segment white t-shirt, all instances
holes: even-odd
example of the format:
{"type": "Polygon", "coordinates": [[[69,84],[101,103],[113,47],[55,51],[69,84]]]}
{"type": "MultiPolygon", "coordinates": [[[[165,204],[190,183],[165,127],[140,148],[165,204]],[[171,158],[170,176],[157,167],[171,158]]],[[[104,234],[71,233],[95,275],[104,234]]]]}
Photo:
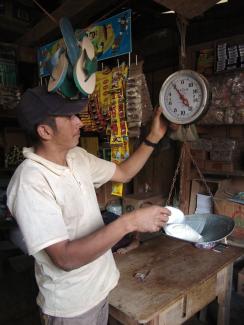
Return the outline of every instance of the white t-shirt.
{"type": "Polygon", "coordinates": [[[7,189],[7,204],[12,214],[16,219],[24,237],[29,253],[35,257],[35,270],[37,282],[40,290],[37,301],[45,314],[61,317],[74,317],[84,313],[95,306],[107,296],[110,291],[116,286],[119,276],[119,272],[116,267],[111,250],[107,252],[91,263],[69,272],[64,271],[53,264],[44,249],[50,245],[67,239],[72,240],[88,235],[104,225],[97,201],[94,186],[98,187],[111,179],[115,171],[115,164],[98,158],[90,154],[81,148],[77,147],[68,152],[67,159],[68,167],[58,165],[43,158],[34,153],[32,148],[25,148],[23,152],[26,159],[16,170],[7,189]]]}

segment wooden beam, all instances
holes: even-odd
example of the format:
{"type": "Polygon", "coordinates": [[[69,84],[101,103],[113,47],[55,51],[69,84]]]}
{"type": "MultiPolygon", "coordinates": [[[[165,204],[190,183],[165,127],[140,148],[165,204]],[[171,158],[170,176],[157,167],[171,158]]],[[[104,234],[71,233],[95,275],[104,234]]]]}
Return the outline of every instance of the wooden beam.
{"type": "Polygon", "coordinates": [[[210,8],[216,4],[219,0],[193,0],[195,1],[189,0],[155,0],[153,1],[157,3],[172,10],[186,18],[190,19],[196,16],[200,15],[210,8]]]}
{"type": "MultiPolygon", "coordinates": [[[[62,17],[66,17],[73,21],[73,19],[84,12],[80,27],[85,27],[89,19],[97,14],[102,10],[118,2],[114,0],[108,0],[101,2],[97,0],[82,0],[84,1],[76,0],[66,0],[60,7],[50,14],[58,21],[62,17]]],[[[39,45],[42,40],[46,39],[48,35],[55,33],[60,36],[59,26],[54,23],[51,19],[46,16],[29,31],[15,42],[20,45],[27,46],[39,45]]]]}

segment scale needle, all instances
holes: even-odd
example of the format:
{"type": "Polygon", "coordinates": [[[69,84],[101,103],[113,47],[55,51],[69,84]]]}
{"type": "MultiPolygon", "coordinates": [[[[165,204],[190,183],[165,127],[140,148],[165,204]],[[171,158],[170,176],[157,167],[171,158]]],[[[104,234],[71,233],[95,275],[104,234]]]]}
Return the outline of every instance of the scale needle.
{"type": "Polygon", "coordinates": [[[190,108],[192,108],[189,103],[188,99],[179,91],[175,84],[173,84],[174,89],[175,89],[184,105],[190,108]]]}

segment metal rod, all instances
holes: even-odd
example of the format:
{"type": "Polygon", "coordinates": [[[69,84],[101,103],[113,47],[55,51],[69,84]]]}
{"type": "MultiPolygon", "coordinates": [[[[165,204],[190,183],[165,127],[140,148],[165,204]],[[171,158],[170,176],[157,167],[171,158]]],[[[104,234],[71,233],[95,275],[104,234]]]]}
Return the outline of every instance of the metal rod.
{"type": "Polygon", "coordinates": [[[58,25],[58,23],[56,19],[48,12],[35,0],[32,1],[48,16],[54,23],[58,25]]]}

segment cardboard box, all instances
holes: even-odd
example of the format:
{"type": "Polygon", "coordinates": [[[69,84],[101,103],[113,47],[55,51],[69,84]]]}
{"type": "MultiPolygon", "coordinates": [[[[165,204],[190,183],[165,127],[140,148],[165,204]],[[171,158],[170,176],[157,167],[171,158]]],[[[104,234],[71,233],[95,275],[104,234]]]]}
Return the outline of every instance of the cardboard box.
{"type": "MultiPolygon", "coordinates": [[[[123,197],[123,213],[129,212],[149,205],[157,205],[164,206],[166,202],[167,198],[163,197],[164,196],[160,193],[151,192],[148,192],[144,193],[139,193],[127,195],[123,197]]],[[[147,233],[138,233],[137,235],[137,239],[141,242],[145,241],[158,236],[161,236],[161,232],[157,232],[151,233],[145,232],[147,233]]],[[[148,217],[150,218],[150,214],[148,217]]]]}
{"type": "Polygon", "coordinates": [[[244,296],[244,268],[240,270],[238,274],[238,280],[237,289],[237,293],[243,296],[244,296]]]}
{"type": "Polygon", "coordinates": [[[231,237],[234,240],[243,240],[244,244],[244,205],[228,200],[235,194],[242,191],[244,187],[244,180],[239,178],[239,179],[226,180],[222,182],[214,197],[214,210],[216,214],[225,215],[230,217],[234,219],[235,223],[235,227],[231,237]]]}
{"type": "Polygon", "coordinates": [[[127,195],[126,194],[123,198],[123,211],[124,213],[129,212],[147,205],[164,205],[166,201],[166,197],[165,199],[162,194],[158,193],[148,192],[146,193],[139,193],[127,195]]]}
{"type": "Polygon", "coordinates": [[[234,164],[231,162],[214,161],[206,160],[205,163],[205,170],[211,172],[233,172],[234,170],[234,164]]]}
{"type": "Polygon", "coordinates": [[[236,239],[244,239],[244,205],[240,204],[230,201],[227,199],[221,199],[215,198],[214,201],[214,210],[216,214],[225,215],[230,217],[234,219],[235,223],[235,227],[233,233],[232,232],[232,237],[236,239]]]}
{"type": "MultiPolygon", "coordinates": [[[[197,201],[197,193],[209,195],[208,194],[208,193],[205,185],[202,180],[198,178],[194,179],[192,179],[191,184],[191,189],[190,198],[189,209],[188,213],[190,214],[194,214],[196,209],[197,201]]],[[[222,182],[226,181],[225,180],[225,179],[216,178],[208,177],[209,178],[205,178],[205,180],[207,184],[210,189],[211,193],[214,195],[220,187],[222,182]]]]}
{"type": "Polygon", "coordinates": [[[110,201],[115,199],[116,197],[111,194],[112,190],[112,182],[107,182],[109,183],[106,183],[102,186],[100,188],[96,189],[96,193],[99,206],[101,210],[105,210],[106,206],[110,201]]]}

